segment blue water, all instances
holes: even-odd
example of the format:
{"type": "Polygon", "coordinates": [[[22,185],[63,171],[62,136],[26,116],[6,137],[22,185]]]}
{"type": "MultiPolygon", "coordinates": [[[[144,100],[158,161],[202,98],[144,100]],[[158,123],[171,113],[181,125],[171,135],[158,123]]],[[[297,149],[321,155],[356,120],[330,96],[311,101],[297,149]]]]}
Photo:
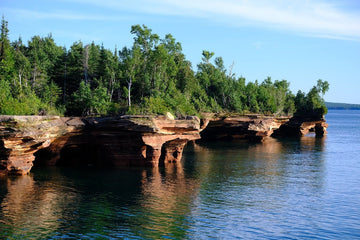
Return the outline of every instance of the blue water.
{"type": "Polygon", "coordinates": [[[326,118],[329,124],[328,135],[321,139],[309,136],[298,139],[272,139],[261,144],[248,144],[241,142],[217,142],[186,147],[181,163],[155,169],[104,170],[55,168],[35,169],[29,176],[4,178],[0,179],[0,239],[214,239],[360,239],[360,111],[338,110],[330,110],[326,118]]]}

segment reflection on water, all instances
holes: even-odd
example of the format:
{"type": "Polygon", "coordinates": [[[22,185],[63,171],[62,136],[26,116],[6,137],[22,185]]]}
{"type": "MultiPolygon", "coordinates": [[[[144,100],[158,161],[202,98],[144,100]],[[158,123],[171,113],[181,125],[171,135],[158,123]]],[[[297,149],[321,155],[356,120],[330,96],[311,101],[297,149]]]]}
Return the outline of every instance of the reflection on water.
{"type": "Polygon", "coordinates": [[[96,171],[60,169],[43,169],[35,171],[32,175],[15,178],[8,178],[2,179],[1,188],[2,200],[0,218],[0,227],[3,231],[0,236],[6,236],[11,239],[26,238],[47,238],[56,236],[64,238],[72,238],[76,239],[82,236],[93,238],[104,238],[109,236],[114,238],[133,237],[161,238],[163,236],[171,236],[175,238],[185,238],[187,228],[186,217],[190,212],[189,204],[199,187],[195,180],[186,177],[181,163],[175,163],[164,168],[142,169],[127,171],[108,171],[100,172],[96,171]]]}
{"type": "Polygon", "coordinates": [[[77,197],[74,192],[68,191],[66,195],[63,194],[62,186],[53,182],[45,182],[40,185],[36,182],[32,176],[27,175],[18,177],[2,179],[2,188],[6,187],[7,193],[1,203],[1,227],[8,236],[13,236],[14,238],[23,237],[27,238],[33,236],[37,238],[45,237],[55,229],[59,228],[60,224],[57,220],[62,218],[62,208],[67,205],[71,205],[77,197]]]}
{"type": "Polygon", "coordinates": [[[201,189],[192,212],[193,226],[191,229],[193,239],[214,237],[222,239],[231,237],[240,238],[279,238],[291,235],[290,231],[306,231],[305,226],[312,228],[313,223],[321,211],[313,206],[319,206],[324,182],[324,170],[322,149],[326,139],[316,139],[312,137],[306,137],[299,139],[286,140],[269,139],[263,143],[250,145],[239,142],[223,143],[211,143],[204,146],[195,146],[194,151],[197,168],[202,171],[200,175],[201,189]],[[302,225],[298,230],[296,226],[300,219],[302,225]]]}
{"type": "Polygon", "coordinates": [[[179,239],[183,239],[186,235],[189,223],[187,221],[186,216],[188,216],[190,212],[189,207],[193,199],[197,194],[199,187],[197,180],[190,177],[186,178],[182,164],[183,163],[175,163],[173,164],[169,164],[166,169],[160,168],[156,168],[147,171],[143,170],[142,187],[142,198],[140,202],[140,205],[143,210],[143,217],[140,223],[140,229],[136,230],[142,232],[141,237],[157,238],[156,239],[166,236],[179,239]]]}
{"type": "MultiPolygon", "coordinates": [[[[258,238],[301,238],[338,236],[336,232],[342,232],[338,225],[339,219],[345,221],[343,211],[337,215],[333,210],[328,183],[326,153],[327,139],[307,136],[300,139],[283,140],[270,138],[262,144],[249,144],[242,142],[220,142],[186,146],[181,163],[168,164],[165,168],[145,168],[122,170],[75,169],[53,168],[37,169],[30,176],[2,178],[0,184],[0,199],[1,203],[0,220],[1,237],[12,239],[44,239],[55,238],[78,239],[104,239],[108,238],[155,239],[167,238],[176,239],[199,239],[216,238],[220,239],[239,238],[251,239],[258,238]]],[[[355,225],[352,221],[348,231],[342,231],[345,237],[354,236],[355,225]]]]}

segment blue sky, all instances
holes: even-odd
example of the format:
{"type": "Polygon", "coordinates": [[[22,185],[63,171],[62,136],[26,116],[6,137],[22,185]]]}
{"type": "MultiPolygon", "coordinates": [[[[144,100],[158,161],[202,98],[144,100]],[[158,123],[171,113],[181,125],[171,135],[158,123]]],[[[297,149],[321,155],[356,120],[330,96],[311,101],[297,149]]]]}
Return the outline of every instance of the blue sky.
{"type": "Polygon", "coordinates": [[[236,75],[245,77],[247,81],[261,81],[269,75],[274,80],[287,79],[291,84],[291,90],[295,93],[300,89],[307,92],[319,79],[326,80],[330,83],[330,91],[324,96],[327,101],[351,103],[360,103],[360,0],[354,0],[203,0],[47,0],[0,0],[0,11],[9,23],[10,39],[15,41],[20,35],[25,42],[35,35],[46,36],[51,33],[57,44],[69,48],[73,42],[80,40],[85,43],[94,42],[112,50],[116,47],[131,46],[133,38],[130,33],[131,24],[145,24],[161,37],[170,32],[182,45],[184,54],[193,64],[194,71],[201,60],[202,49],[215,52],[215,56],[222,56],[228,69],[234,62],[233,71],[236,75]]]}

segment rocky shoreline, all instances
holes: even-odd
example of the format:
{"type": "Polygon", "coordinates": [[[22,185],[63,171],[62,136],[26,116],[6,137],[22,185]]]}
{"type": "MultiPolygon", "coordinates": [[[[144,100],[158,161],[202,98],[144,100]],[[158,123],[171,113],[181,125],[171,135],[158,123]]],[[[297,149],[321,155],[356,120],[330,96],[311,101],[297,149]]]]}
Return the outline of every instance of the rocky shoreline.
{"type": "Polygon", "coordinates": [[[302,136],[313,130],[318,137],[326,134],[327,123],[323,119],[278,117],[255,115],[250,115],[231,117],[220,117],[206,114],[201,120],[197,117],[191,116],[181,119],[174,119],[171,115],[165,116],[123,116],[90,118],[47,116],[0,116],[0,175],[21,175],[28,174],[34,164],[49,166],[53,165],[66,166],[126,167],[135,166],[147,166],[154,167],[180,161],[184,146],[190,141],[201,140],[205,141],[227,139],[242,139],[259,142],[270,136],[302,136]]]}

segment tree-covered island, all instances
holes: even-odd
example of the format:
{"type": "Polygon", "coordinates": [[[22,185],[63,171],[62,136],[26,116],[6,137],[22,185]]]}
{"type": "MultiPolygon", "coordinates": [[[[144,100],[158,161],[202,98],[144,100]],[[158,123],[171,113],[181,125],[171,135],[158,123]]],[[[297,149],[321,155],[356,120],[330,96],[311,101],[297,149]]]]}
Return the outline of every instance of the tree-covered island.
{"type": "Polygon", "coordinates": [[[0,52],[0,114],[15,115],[53,114],[87,116],[125,114],[162,114],[168,111],[178,116],[195,115],[204,112],[217,112],[229,113],[234,112],[242,114],[251,113],[278,115],[302,115],[323,116],[327,110],[322,96],[330,87],[327,81],[318,80],[316,84],[307,94],[299,90],[295,96],[289,89],[289,82],[285,80],[273,80],[269,77],[261,82],[246,82],[245,77],[236,77],[231,68],[226,71],[222,57],[215,57],[213,52],[202,51],[202,62],[197,65],[197,72],[182,52],[181,44],[170,34],[161,38],[145,25],[135,25],[131,27],[131,34],[135,37],[131,48],[126,47],[112,51],[94,43],[85,44],[80,41],[74,42],[69,49],[57,45],[51,35],[46,37],[34,36],[25,44],[21,38],[10,43],[8,24],[3,17],[1,25],[0,52]]]}

